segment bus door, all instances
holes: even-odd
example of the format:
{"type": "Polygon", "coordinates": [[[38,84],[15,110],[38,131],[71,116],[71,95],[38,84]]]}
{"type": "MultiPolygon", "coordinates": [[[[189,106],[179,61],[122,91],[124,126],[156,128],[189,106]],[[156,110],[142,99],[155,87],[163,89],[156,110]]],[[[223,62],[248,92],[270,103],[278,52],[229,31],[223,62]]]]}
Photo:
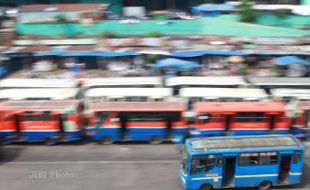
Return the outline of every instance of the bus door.
{"type": "Polygon", "coordinates": [[[54,116],[58,118],[59,124],[60,136],[63,137],[65,136],[65,122],[67,121],[68,117],[68,115],[64,114],[57,114],[59,115],[54,116]]]}
{"type": "Polygon", "coordinates": [[[277,115],[273,114],[270,114],[269,117],[269,129],[270,129],[269,133],[274,134],[275,134],[275,129],[276,119],[277,115]]]}
{"type": "Polygon", "coordinates": [[[128,123],[128,116],[129,118],[131,113],[119,113],[120,129],[120,139],[123,140],[129,140],[130,137],[129,136],[127,128],[128,126],[127,127],[128,123]]]}
{"type": "Polygon", "coordinates": [[[278,183],[281,184],[288,184],[289,180],[289,175],[291,168],[292,154],[282,154],[281,157],[281,161],[279,167],[280,167],[279,170],[278,183]]]}
{"type": "Polygon", "coordinates": [[[163,112],[165,113],[160,113],[162,114],[162,118],[165,118],[167,123],[166,126],[166,139],[170,139],[174,138],[174,135],[177,134],[185,134],[185,131],[182,131],[182,128],[179,127],[184,127],[184,123],[181,120],[181,113],[179,112],[163,112]]]}
{"type": "Polygon", "coordinates": [[[230,188],[234,187],[235,183],[235,179],[236,161],[236,156],[234,155],[224,155],[223,158],[223,163],[222,180],[222,187],[226,188],[230,188]]]}
{"type": "Polygon", "coordinates": [[[225,114],[223,120],[224,118],[225,126],[225,135],[230,135],[230,128],[232,121],[232,119],[233,115],[231,114],[225,114]]]}

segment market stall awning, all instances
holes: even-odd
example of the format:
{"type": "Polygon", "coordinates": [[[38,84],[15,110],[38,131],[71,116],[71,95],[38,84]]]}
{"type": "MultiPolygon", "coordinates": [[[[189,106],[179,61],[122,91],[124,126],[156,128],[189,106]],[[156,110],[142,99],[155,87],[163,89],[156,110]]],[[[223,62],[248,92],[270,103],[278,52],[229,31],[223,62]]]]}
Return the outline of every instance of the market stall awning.
{"type": "Polygon", "coordinates": [[[168,58],[164,59],[157,61],[155,65],[152,66],[153,69],[157,69],[172,68],[179,71],[190,71],[196,69],[200,67],[199,63],[193,61],[189,61],[173,58],[168,58]]]}
{"type": "Polygon", "coordinates": [[[310,66],[310,62],[308,61],[295,56],[282,56],[284,57],[274,58],[273,61],[276,62],[278,65],[285,66],[293,64],[301,64],[306,66],[310,66]]]}
{"type": "Polygon", "coordinates": [[[247,53],[240,52],[226,51],[186,51],[184,52],[176,52],[171,54],[172,57],[198,57],[206,55],[215,55],[232,56],[245,56],[249,54],[247,53]]]}

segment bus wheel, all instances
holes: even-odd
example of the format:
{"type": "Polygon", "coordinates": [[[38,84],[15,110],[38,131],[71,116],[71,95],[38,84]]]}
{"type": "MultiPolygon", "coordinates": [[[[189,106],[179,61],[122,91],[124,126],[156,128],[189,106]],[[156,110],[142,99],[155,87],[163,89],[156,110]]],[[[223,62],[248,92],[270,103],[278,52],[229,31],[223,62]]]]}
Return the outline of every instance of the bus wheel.
{"type": "Polygon", "coordinates": [[[266,190],[270,189],[272,185],[270,181],[264,181],[260,183],[259,188],[261,190],[266,190]]]}
{"type": "Polygon", "coordinates": [[[100,144],[104,145],[108,145],[113,144],[113,140],[109,137],[103,137],[100,142],[100,144]]]}
{"type": "Polygon", "coordinates": [[[45,141],[45,144],[48,146],[53,146],[57,144],[57,141],[55,139],[51,138],[47,138],[45,141]]]}
{"type": "Polygon", "coordinates": [[[163,142],[161,138],[157,136],[153,137],[152,137],[150,141],[149,142],[149,143],[154,145],[157,144],[161,144],[163,142]]]}
{"type": "Polygon", "coordinates": [[[198,189],[201,190],[212,190],[213,189],[212,185],[208,184],[204,184],[198,189]]]}

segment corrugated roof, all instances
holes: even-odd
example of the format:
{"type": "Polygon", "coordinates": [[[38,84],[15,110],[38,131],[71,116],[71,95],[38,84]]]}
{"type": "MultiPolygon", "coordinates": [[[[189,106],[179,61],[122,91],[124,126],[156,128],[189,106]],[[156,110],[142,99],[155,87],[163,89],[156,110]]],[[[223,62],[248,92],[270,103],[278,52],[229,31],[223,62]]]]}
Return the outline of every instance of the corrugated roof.
{"type": "Polygon", "coordinates": [[[108,4],[48,4],[38,4],[34,5],[23,5],[19,7],[18,6],[18,10],[22,12],[31,11],[90,11],[101,10],[107,8],[108,4]]]}
{"type": "Polygon", "coordinates": [[[289,135],[284,136],[274,135],[271,135],[267,136],[256,136],[234,137],[229,137],[231,138],[224,137],[220,137],[193,139],[188,142],[192,146],[193,150],[198,150],[219,149],[243,148],[254,148],[273,147],[294,146],[299,146],[300,144],[296,141],[294,137],[289,135]]]}
{"type": "Polygon", "coordinates": [[[208,112],[214,112],[223,113],[228,112],[226,113],[237,112],[282,112],[284,113],[286,109],[284,104],[281,102],[198,102],[193,105],[193,108],[196,113],[197,112],[201,113],[208,112]]]}
{"type": "Polygon", "coordinates": [[[9,101],[1,102],[0,105],[0,110],[4,110],[21,111],[56,111],[63,112],[71,110],[76,108],[80,105],[80,101],[78,100],[52,100],[48,101],[9,101]]]}
{"type": "Polygon", "coordinates": [[[96,111],[109,111],[134,112],[178,112],[185,111],[185,105],[179,102],[102,102],[98,103],[94,103],[91,107],[91,110],[95,112],[96,111]]]}

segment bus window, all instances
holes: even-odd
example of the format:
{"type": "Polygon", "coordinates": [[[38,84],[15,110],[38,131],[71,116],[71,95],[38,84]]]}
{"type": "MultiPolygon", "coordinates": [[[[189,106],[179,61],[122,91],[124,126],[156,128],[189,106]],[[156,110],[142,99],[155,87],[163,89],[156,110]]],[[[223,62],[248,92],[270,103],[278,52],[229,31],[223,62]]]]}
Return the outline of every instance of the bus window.
{"type": "Polygon", "coordinates": [[[240,122],[263,122],[265,117],[264,118],[264,113],[260,112],[254,112],[252,113],[237,113],[237,121],[240,122]]]}
{"type": "Polygon", "coordinates": [[[198,122],[203,123],[208,123],[210,119],[210,115],[208,114],[203,114],[205,115],[201,115],[197,116],[198,122]]]}
{"type": "Polygon", "coordinates": [[[104,123],[110,114],[110,112],[98,112],[95,114],[96,116],[97,125],[98,123],[99,125],[104,123]]]}
{"type": "Polygon", "coordinates": [[[183,153],[182,162],[182,170],[184,174],[187,174],[189,162],[190,157],[188,152],[186,152],[188,151],[184,149],[183,153]]]}
{"type": "Polygon", "coordinates": [[[297,164],[301,159],[301,155],[302,155],[301,151],[295,151],[294,158],[294,164],[297,164]]]}
{"type": "Polygon", "coordinates": [[[256,153],[243,153],[245,154],[241,154],[239,157],[239,162],[237,163],[241,166],[246,166],[257,165],[258,163],[258,154],[256,153]]]}
{"type": "Polygon", "coordinates": [[[212,169],[213,169],[216,163],[216,157],[214,155],[211,155],[207,156],[194,156],[192,159],[192,165],[191,174],[194,174],[207,172],[212,169]]]}
{"type": "Polygon", "coordinates": [[[260,153],[259,162],[260,165],[268,165],[277,164],[278,162],[278,157],[277,153],[260,153]]]}
{"type": "Polygon", "coordinates": [[[25,112],[22,116],[22,120],[27,121],[33,121],[34,120],[33,115],[34,117],[34,114],[30,112],[25,112]]]}
{"type": "Polygon", "coordinates": [[[43,112],[42,117],[42,121],[51,121],[52,120],[52,116],[50,112],[46,111],[47,112],[43,112]]]}
{"type": "Polygon", "coordinates": [[[137,121],[135,122],[152,121],[164,121],[166,120],[166,116],[165,118],[164,114],[159,113],[145,112],[139,113],[135,112],[137,113],[128,113],[127,115],[128,121],[134,122],[137,121]]]}

